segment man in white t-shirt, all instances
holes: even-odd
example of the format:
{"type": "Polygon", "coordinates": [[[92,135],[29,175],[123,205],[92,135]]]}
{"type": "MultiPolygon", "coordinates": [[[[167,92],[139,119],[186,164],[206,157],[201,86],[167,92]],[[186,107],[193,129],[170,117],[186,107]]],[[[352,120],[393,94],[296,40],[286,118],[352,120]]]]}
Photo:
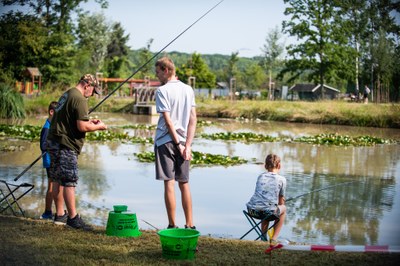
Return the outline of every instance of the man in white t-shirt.
{"type": "Polygon", "coordinates": [[[178,181],[182,199],[182,204],[186,221],[185,228],[196,229],[193,223],[192,202],[189,181],[189,175],[190,161],[192,157],[191,145],[194,137],[197,120],[195,105],[195,98],[193,89],[177,79],[173,62],[169,57],[164,57],[156,61],[155,65],[156,75],[162,85],[156,90],[156,110],[160,114],[155,136],[155,157],[156,179],[164,181],[164,196],[169,223],[167,228],[177,228],[175,218],[176,214],[175,181],[178,181]]]}

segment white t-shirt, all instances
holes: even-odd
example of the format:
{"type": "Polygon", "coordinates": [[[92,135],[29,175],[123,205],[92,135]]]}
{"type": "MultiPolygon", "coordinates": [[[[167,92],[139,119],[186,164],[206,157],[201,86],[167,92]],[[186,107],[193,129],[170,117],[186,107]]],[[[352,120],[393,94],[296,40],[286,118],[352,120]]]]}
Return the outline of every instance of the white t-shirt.
{"type": "Polygon", "coordinates": [[[188,126],[192,107],[195,107],[195,97],[193,89],[188,85],[185,84],[178,80],[173,80],[168,82],[164,85],[159,87],[156,92],[156,109],[160,116],[159,118],[155,136],[155,145],[160,146],[172,140],[167,128],[164,117],[161,113],[165,112],[169,112],[172,121],[181,141],[185,142],[186,140],[188,126]]]}
{"type": "Polygon", "coordinates": [[[255,191],[249,202],[247,203],[247,207],[251,209],[258,210],[275,210],[278,204],[278,200],[279,196],[285,196],[286,190],[286,178],[276,173],[270,172],[265,172],[260,174],[257,180],[256,185],[255,191]]]}

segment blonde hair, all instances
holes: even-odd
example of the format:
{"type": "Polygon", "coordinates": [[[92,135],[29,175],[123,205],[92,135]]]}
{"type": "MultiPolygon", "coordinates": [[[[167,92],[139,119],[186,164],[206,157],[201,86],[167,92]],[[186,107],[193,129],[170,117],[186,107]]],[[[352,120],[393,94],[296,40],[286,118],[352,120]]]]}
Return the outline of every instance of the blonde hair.
{"type": "Polygon", "coordinates": [[[281,161],[280,157],[274,154],[268,154],[265,160],[265,168],[269,171],[274,170],[272,169],[277,169],[281,161]]]}
{"type": "Polygon", "coordinates": [[[168,69],[169,71],[170,77],[175,75],[175,66],[173,60],[168,57],[162,57],[156,61],[155,66],[160,68],[162,70],[168,69]]]}

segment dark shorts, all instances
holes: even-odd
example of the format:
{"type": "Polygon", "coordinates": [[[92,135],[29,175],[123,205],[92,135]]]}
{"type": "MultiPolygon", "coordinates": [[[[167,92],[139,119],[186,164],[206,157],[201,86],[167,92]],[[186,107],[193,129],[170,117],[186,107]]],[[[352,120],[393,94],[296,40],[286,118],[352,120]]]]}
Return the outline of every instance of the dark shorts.
{"type": "Polygon", "coordinates": [[[156,179],[159,180],[165,180],[163,181],[171,180],[175,180],[179,182],[189,182],[189,177],[190,161],[184,160],[177,146],[173,142],[169,142],[159,146],[160,147],[155,146],[155,157],[156,179]]]}
{"type": "Polygon", "coordinates": [[[49,168],[45,168],[48,179],[51,181],[54,180],[51,178],[50,169],[49,168]]]}
{"type": "Polygon", "coordinates": [[[280,210],[278,207],[274,210],[256,210],[248,208],[248,212],[251,217],[258,219],[263,219],[268,216],[272,218],[267,220],[275,220],[279,218],[280,216],[280,210]]]}
{"type": "Polygon", "coordinates": [[[76,187],[78,179],[78,156],[77,152],[66,148],[61,147],[57,142],[50,141],[48,144],[48,151],[50,155],[51,161],[49,172],[49,176],[53,181],[57,182],[61,185],[67,187],[76,187]]]}

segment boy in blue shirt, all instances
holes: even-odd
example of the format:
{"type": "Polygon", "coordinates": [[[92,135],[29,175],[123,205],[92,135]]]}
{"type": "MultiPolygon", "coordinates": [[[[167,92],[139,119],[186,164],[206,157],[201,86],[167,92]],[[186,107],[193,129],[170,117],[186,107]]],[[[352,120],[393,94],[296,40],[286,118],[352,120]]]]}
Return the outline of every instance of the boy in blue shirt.
{"type": "Polygon", "coordinates": [[[48,110],[48,117],[45,123],[42,128],[41,132],[40,141],[40,147],[42,154],[43,169],[45,167],[48,180],[48,184],[47,189],[45,200],[45,212],[39,218],[43,219],[53,220],[52,205],[53,200],[52,191],[52,179],[49,175],[50,160],[50,156],[47,152],[43,154],[47,149],[47,136],[49,131],[50,125],[51,120],[57,105],[56,100],[50,103],[48,110]]]}

